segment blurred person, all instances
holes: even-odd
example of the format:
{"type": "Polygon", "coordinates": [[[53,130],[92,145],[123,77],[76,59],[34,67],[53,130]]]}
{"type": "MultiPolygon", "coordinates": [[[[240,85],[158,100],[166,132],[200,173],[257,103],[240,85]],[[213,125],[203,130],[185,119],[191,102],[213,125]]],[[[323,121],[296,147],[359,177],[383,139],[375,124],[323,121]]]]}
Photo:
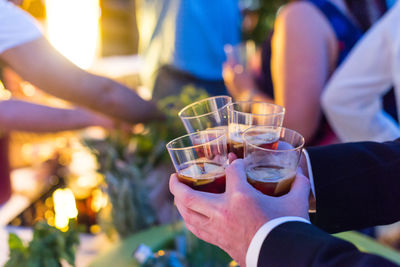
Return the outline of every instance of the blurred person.
{"type": "Polygon", "coordinates": [[[375,26],[368,33],[356,47],[344,64],[334,74],[322,96],[322,105],[329,122],[342,141],[387,141],[400,137],[400,126],[382,107],[382,96],[394,85],[397,101],[397,106],[400,107],[399,97],[400,89],[400,35],[398,31],[400,24],[400,3],[397,3],[387,15],[375,26]]]}
{"type": "Polygon", "coordinates": [[[323,115],[320,105],[320,98],[323,90],[328,80],[334,71],[345,59],[352,48],[373,23],[375,23],[386,10],[386,2],[382,0],[375,1],[361,0],[309,0],[305,1],[291,1],[279,10],[271,37],[264,42],[261,52],[262,60],[255,78],[248,73],[240,73],[235,76],[234,66],[227,64],[224,70],[224,76],[228,76],[228,84],[238,85],[240,86],[228,86],[232,95],[242,98],[251,98],[268,101],[274,99],[276,104],[282,105],[286,107],[285,125],[300,132],[305,138],[308,145],[316,145],[334,143],[338,141],[323,115]],[[242,85],[236,80],[241,80],[242,85]]]}
{"type": "Polygon", "coordinates": [[[47,93],[87,108],[130,123],[145,122],[160,117],[155,105],[139,97],[135,92],[121,84],[107,78],[91,74],[79,68],[65,58],[53,48],[43,35],[33,18],[22,10],[5,0],[0,0],[0,59],[4,64],[12,69],[20,76],[47,93]]]}
{"type": "MultiPolygon", "coordinates": [[[[108,116],[131,123],[145,122],[160,117],[155,105],[142,99],[134,92],[121,84],[104,77],[93,75],[75,66],[56,51],[45,38],[32,17],[22,10],[5,0],[0,0],[0,63],[12,69],[20,76],[47,93],[108,116]]],[[[7,132],[14,130],[38,132],[50,132],[82,128],[96,125],[110,128],[113,124],[112,120],[81,108],[77,109],[59,109],[17,100],[2,100],[0,104],[0,204],[8,200],[11,194],[8,157],[8,141],[7,132]]]]}
{"type": "Polygon", "coordinates": [[[177,0],[140,0],[138,4],[138,16],[140,53],[144,57],[141,75],[144,84],[152,90],[153,99],[160,99],[172,94],[179,94],[183,87],[190,85],[204,89],[211,95],[226,95],[227,91],[222,76],[222,65],[225,60],[225,54],[223,48],[225,44],[235,44],[240,41],[241,19],[238,0],[197,0],[193,1],[177,0]]]}
{"type": "Polygon", "coordinates": [[[398,205],[400,201],[400,180],[398,176],[400,169],[400,140],[386,143],[374,143],[370,142],[341,144],[308,148],[302,164],[303,170],[310,179],[298,173],[289,193],[280,197],[273,197],[262,194],[247,182],[244,163],[242,159],[235,160],[226,170],[226,191],[222,194],[214,194],[194,190],[179,181],[175,173],[170,177],[170,189],[175,198],[175,203],[189,230],[198,237],[223,249],[241,266],[253,267],[260,266],[399,266],[392,262],[376,255],[361,252],[352,244],[327,233],[333,233],[392,223],[400,220],[398,205]],[[310,224],[308,198],[311,187],[316,196],[316,212],[310,224]]]}

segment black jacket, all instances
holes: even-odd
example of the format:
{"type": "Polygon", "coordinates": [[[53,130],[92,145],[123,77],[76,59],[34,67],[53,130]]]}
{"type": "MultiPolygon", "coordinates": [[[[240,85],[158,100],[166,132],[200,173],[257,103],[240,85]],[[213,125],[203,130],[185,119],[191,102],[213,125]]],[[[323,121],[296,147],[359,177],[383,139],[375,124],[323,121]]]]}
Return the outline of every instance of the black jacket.
{"type": "Polygon", "coordinates": [[[344,231],[360,229],[372,226],[393,223],[400,220],[400,139],[393,142],[381,143],[367,142],[342,144],[323,147],[307,148],[311,160],[317,203],[317,211],[312,221],[315,226],[299,222],[290,222],[280,225],[271,232],[263,243],[257,266],[398,266],[382,257],[359,252],[352,244],[327,234],[344,231]]]}

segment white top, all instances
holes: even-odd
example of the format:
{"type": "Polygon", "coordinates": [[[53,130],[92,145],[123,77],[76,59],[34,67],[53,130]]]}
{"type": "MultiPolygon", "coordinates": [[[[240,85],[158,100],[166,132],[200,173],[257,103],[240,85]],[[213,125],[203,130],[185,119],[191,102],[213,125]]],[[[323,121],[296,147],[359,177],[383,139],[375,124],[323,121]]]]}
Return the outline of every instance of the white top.
{"type": "Polygon", "coordinates": [[[322,105],[329,122],[339,138],[343,141],[388,141],[400,137],[400,127],[382,108],[382,96],[394,85],[395,90],[397,109],[400,110],[400,13],[400,1],[397,2],[390,11],[368,32],[352,51],[345,61],[332,77],[322,97],[322,105]]]}
{"type": "Polygon", "coordinates": [[[0,0],[0,54],[9,49],[22,44],[36,39],[43,35],[40,30],[33,17],[19,8],[8,2],[4,0],[0,0]]]}

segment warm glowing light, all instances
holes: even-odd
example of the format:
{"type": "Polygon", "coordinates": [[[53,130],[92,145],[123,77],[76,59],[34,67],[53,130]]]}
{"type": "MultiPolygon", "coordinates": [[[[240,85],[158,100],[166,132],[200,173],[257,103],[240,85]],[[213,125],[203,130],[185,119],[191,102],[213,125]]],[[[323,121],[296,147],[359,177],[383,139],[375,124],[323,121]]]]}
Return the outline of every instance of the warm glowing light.
{"type": "Polygon", "coordinates": [[[101,232],[101,227],[99,225],[95,224],[95,225],[90,226],[90,232],[93,234],[97,234],[101,232]]]}
{"type": "Polygon", "coordinates": [[[164,256],[165,255],[165,251],[164,250],[160,250],[157,252],[158,256],[164,256]]]}
{"type": "Polygon", "coordinates": [[[63,231],[67,231],[68,227],[69,219],[77,218],[78,212],[76,207],[75,198],[73,193],[70,189],[66,188],[67,189],[57,189],[53,194],[53,198],[55,214],[55,227],[63,231]]]}
{"type": "Polygon", "coordinates": [[[94,155],[87,149],[82,148],[81,150],[74,151],[71,156],[71,161],[69,165],[70,172],[77,175],[84,176],[87,174],[89,176],[94,173],[97,169],[98,165],[97,166],[97,161],[94,155]]]}
{"type": "Polygon", "coordinates": [[[25,96],[32,97],[34,96],[36,92],[36,88],[34,86],[27,82],[23,82],[20,84],[23,92],[25,96]]]}
{"type": "Polygon", "coordinates": [[[239,266],[237,262],[233,260],[229,263],[229,267],[235,267],[239,266]]]}
{"type": "Polygon", "coordinates": [[[94,212],[98,212],[107,205],[108,200],[107,195],[100,190],[101,189],[94,189],[92,193],[92,197],[91,208],[94,212]]]}
{"type": "Polygon", "coordinates": [[[96,57],[99,34],[99,19],[100,15],[99,0],[45,0],[47,19],[47,31],[48,37],[53,46],[71,61],[80,67],[86,69],[90,67],[96,57]]]}
{"type": "Polygon", "coordinates": [[[5,88],[4,84],[0,81],[0,100],[7,100],[11,98],[11,92],[5,88]]]}

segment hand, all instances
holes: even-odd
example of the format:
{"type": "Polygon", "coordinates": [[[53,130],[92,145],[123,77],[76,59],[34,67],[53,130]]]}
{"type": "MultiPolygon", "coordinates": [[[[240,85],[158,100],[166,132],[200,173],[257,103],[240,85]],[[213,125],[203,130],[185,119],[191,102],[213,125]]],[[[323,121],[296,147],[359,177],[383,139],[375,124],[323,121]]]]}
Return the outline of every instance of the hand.
{"type": "Polygon", "coordinates": [[[237,100],[249,100],[252,98],[253,92],[256,86],[252,75],[248,72],[246,72],[245,67],[239,64],[232,62],[227,61],[223,65],[223,75],[224,81],[229,93],[237,100]]]}
{"type": "Polygon", "coordinates": [[[245,266],[245,259],[248,247],[255,234],[262,225],[273,219],[284,216],[298,216],[308,219],[308,197],[310,189],[310,185],[308,179],[302,175],[298,174],[293,184],[290,192],[286,195],[279,197],[271,197],[263,194],[255,189],[246,181],[246,177],[243,160],[238,158],[231,165],[226,168],[226,192],[222,194],[215,194],[204,192],[196,191],[178,181],[177,177],[174,173],[170,179],[170,189],[175,198],[176,205],[185,222],[188,229],[199,238],[218,246],[224,250],[242,266],[245,266]]]}

